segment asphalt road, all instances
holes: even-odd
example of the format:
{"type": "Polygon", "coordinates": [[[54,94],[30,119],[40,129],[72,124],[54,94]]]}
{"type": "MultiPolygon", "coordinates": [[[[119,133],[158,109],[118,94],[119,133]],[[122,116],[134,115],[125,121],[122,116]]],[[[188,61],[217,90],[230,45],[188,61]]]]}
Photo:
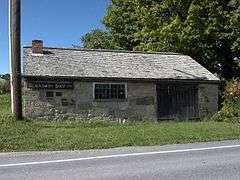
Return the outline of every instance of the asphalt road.
{"type": "Polygon", "coordinates": [[[153,180],[168,180],[209,179],[240,180],[240,141],[223,141],[221,142],[200,143],[190,144],[169,145],[163,146],[141,147],[117,148],[105,150],[75,151],[51,152],[37,152],[15,153],[4,153],[0,154],[0,180],[36,180],[40,179],[47,180],[68,180],[101,179],[103,180],[116,179],[128,180],[132,179],[136,180],[140,179],[153,180]]]}

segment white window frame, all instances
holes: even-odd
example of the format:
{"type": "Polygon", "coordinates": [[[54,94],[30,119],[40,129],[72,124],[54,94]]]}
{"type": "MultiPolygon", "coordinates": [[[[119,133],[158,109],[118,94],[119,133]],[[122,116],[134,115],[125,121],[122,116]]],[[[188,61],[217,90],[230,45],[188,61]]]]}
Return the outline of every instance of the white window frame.
{"type": "Polygon", "coordinates": [[[120,83],[116,82],[95,82],[91,85],[93,85],[93,93],[92,91],[93,95],[93,100],[98,101],[123,101],[127,100],[128,96],[128,90],[127,90],[128,88],[127,83],[123,82],[118,82],[120,83]],[[95,99],[95,85],[97,84],[108,84],[112,85],[110,84],[124,85],[125,87],[125,98],[123,99],[95,99]]]}

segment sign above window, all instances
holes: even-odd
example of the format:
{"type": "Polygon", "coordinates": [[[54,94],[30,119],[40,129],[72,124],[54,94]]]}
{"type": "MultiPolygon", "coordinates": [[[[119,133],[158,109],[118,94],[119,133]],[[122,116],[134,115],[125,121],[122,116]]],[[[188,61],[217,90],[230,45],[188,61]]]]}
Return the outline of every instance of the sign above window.
{"type": "Polygon", "coordinates": [[[28,81],[27,87],[33,89],[72,89],[74,88],[73,83],[74,82],[70,82],[54,81],[30,81],[29,83],[28,81]]]}

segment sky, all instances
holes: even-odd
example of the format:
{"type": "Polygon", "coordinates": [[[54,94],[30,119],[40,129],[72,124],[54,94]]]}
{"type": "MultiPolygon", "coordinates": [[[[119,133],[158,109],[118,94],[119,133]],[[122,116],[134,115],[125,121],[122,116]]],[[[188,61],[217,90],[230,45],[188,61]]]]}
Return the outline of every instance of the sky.
{"type": "MultiPolygon", "coordinates": [[[[22,47],[31,45],[31,41],[34,39],[40,39],[44,41],[44,46],[59,47],[72,47],[73,44],[80,44],[80,37],[94,28],[104,29],[104,26],[101,21],[104,15],[105,15],[106,9],[110,3],[110,0],[37,0],[22,0],[21,9],[22,7],[21,31],[21,41],[22,47]]],[[[0,74],[9,73],[10,68],[9,65],[9,60],[8,49],[9,45],[8,43],[9,39],[8,28],[9,27],[8,22],[8,0],[0,0],[0,74]]]]}

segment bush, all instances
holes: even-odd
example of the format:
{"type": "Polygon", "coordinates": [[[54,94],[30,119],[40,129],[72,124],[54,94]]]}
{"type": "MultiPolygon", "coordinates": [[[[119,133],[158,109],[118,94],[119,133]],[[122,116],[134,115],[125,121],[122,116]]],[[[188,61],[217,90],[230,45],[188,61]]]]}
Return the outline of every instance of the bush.
{"type": "Polygon", "coordinates": [[[11,92],[10,91],[10,85],[9,81],[2,79],[0,79],[0,94],[3,94],[11,92]]]}
{"type": "Polygon", "coordinates": [[[3,94],[11,92],[10,91],[10,77],[7,73],[6,75],[0,75],[0,94],[3,94]]]}
{"type": "Polygon", "coordinates": [[[224,101],[222,105],[222,109],[216,114],[213,116],[213,120],[218,121],[225,122],[240,123],[240,80],[235,79],[235,80],[230,81],[227,85],[225,89],[224,96],[224,101]]]}
{"type": "Polygon", "coordinates": [[[227,85],[225,90],[224,97],[225,101],[228,102],[234,101],[240,98],[240,80],[234,80],[230,81],[227,85]]]}

